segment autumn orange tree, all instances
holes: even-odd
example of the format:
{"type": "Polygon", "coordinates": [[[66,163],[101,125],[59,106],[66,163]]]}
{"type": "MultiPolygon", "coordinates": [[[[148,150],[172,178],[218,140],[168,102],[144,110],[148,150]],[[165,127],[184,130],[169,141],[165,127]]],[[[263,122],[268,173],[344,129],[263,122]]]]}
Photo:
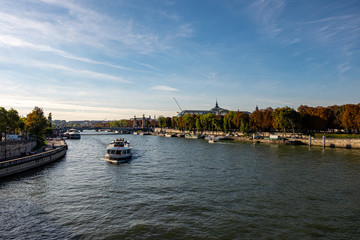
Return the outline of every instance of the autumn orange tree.
{"type": "Polygon", "coordinates": [[[273,128],[272,123],[273,121],[272,112],[273,114],[273,110],[270,106],[269,108],[258,110],[257,110],[250,114],[249,119],[250,128],[251,128],[257,131],[269,131],[273,128]]]}
{"type": "Polygon", "coordinates": [[[360,104],[354,105],[356,104],[348,104],[344,106],[344,110],[341,119],[341,124],[344,128],[350,132],[355,132],[355,131],[359,132],[360,128],[360,104]]]}

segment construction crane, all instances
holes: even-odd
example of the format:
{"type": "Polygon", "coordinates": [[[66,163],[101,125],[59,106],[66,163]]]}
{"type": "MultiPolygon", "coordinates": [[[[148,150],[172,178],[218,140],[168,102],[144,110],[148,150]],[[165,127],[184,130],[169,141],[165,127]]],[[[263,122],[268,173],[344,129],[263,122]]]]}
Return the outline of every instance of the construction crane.
{"type": "Polygon", "coordinates": [[[177,98],[173,97],[181,112],[183,111],[176,99],[177,98]]]}

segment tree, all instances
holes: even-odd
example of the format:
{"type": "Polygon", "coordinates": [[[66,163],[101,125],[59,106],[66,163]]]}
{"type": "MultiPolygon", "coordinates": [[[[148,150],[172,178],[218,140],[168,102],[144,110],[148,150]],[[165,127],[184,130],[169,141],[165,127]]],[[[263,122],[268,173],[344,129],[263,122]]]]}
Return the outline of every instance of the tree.
{"type": "Polygon", "coordinates": [[[171,127],[175,129],[180,129],[179,122],[179,118],[175,116],[171,118],[171,127]]]}
{"type": "Polygon", "coordinates": [[[207,113],[209,114],[201,115],[200,118],[200,122],[202,126],[202,127],[205,131],[212,130],[214,126],[213,121],[213,120],[215,116],[213,113],[207,113]]]}
{"type": "Polygon", "coordinates": [[[275,129],[286,131],[286,129],[292,129],[293,132],[295,132],[295,128],[299,126],[300,122],[300,114],[293,109],[288,107],[283,107],[285,108],[278,108],[274,110],[273,115],[273,125],[275,129]]]}
{"type": "MultiPolygon", "coordinates": [[[[21,126],[20,123],[20,118],[18,114],[17,110],[16,110],[12,108],[11,109],[7,111],[5,108],[1,107],[0,108],[0,135],[2,136],[3,132],[5,135],[5,139],[7,133],[16,132],[17,129],[21,126]]],[[[0,138],[1,140],[1,136],[0,138]]]]}
{"type": "Polygon", "coordinates": [[[165,127],[170,128],[171,128],[171,126],[172,122],[170,117],[166,117],[165,120],[165,127]]]}
{"type": "Polygon", "coordinates": [[[239,111],[235,113],[232,119],[232,122],[235,128],[240,130],[240,131],[244,133],[246,125],[248,129],[249,121],[249,114],[243,112],[239,112],[239,111]]]}
{"type": "Polygon", "coordinates": [[[32,112],[27,115],[27,120],[25,126],[25,127],[31,134],[35,135],[38,145],[39,145],[43,144],[44,138],[45,133],[48,126],[48,120],[44,117],[44,113],[42,109],[43,108],[35,107],[32,112]]]}
{"type": "Polygon", "coordinates": [[[240,128],[240,132],[244,134],[247,134],[249,131],[249,126],[248,122],[244,121],[246,120],[241,120],[240,128]]]}
{"type": "Polygon", "coordinates": [[[165,126],[165,117],[163,116],[159,116],[158,119],[158,123],[160,128],[164,128],[165,126]]]}
{"type": "Polygon", "coordinates": [[[357,105],[352,104],[348,104],[344,106],[344,111],[342,115],[341,122],[342,126],[348,131],[357,130],[359,131],[360,127],[360,108],[359,104],[357,105]]]}
{"type": "Polygon", "coordinates": [[[17,110],[16,110],[12,108],[7,112],[8,124],[8,128],[10,132],[14,132],[19,128],[20,122],[20,118],[18,114],[17,110]]]}
{"type": "Polygon", "coordinates": [[[257,131],[270,131],[273,127],[272,123],[273,121],[272,112],[273,114],[273,109],[270,107],[266,109],[257,110],[250,114],[249,119],[250,117],[249,122],[250,128],[251,128],[257,131]]]}
{"type": "Polygon", "coordinates": [[[190,130],[190,131],[195,128],[195,121],[194,116],[190,114],[187,114],[183,116],[183,118],[185,125],[185,129],[190,130]]]}
{"type": "Polygon", "coordinates": [[[223,123],[224,125],[224,131],[227,132],[230,130],[230,131],[235,128],[235,126],[232,122],[233,117],[234,119],[235,113],[234,111],[231,111],[227,113],[224,117],[223,123]]]}
{"type": "Polygon", "coordinates": [[[221,116],[215,116],[213,119],[213,125],[216,131],[224,131],[224,122],[222,121],[225,119],[221,116]]]}
{"type": "Polygon", "coordinates": [[[1,107],[0,108],[0,130],[1,136],[2,138],[2,134],[7,132],[8,128],[8,121],[7,110],[5,108],[1,107]]]}
{"type": "Polygon", "coordinates": [[[202,128],[202,126],[200,122],[200,118],[198,116],[196,119],[196,128],[198,132],[200,132],[202,128]]]}

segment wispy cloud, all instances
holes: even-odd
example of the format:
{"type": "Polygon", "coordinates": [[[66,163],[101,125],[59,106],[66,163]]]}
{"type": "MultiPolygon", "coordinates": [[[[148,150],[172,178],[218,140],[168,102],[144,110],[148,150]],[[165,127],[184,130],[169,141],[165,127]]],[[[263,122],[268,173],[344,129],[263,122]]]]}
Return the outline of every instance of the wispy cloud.
{"type": "Polygon", "coordinates": [[[158,86],[155,86],[151,88],[152,90],[167,91],[178,91],[180,90],[167,86],[162,85],[158,86]]]}
{"type": "Polygon", "coordinates": [[[81,57],[76,56],[65,51],[59,50],[46,45],[33,44],[22,39],[18,38],[8,35],[0,35],[0,46],[9,47],[16,47],[34,50],[38,51],[49,52],[56,55],[69,59],[92,64],[97,64],[107,66],[114,68],[126,70],[132,70],[134,69],[130,68],[105,62],[98,61],[87,58],[81,57]]]}
{"type": "Polygon", "coordinates": [[[33,63],[29,64],[29,66],[46,68],[47,69],[51,68],[54,69],[60,70],[69,74],[76,75],[81,77],[85,77],[96,79],[111,81],[122,83],[131,83],[131,81],[129,81],[121,77],[119,77],[108,74],[96,72],[82,69],[78,69],[56,64],[44,63],[39,62],[37,63],[33,63]]]}
{"type": "MultiPolygon", "coordinates": [[[[132,83],[132,81],[126,79],[120,76],[110,75],[112,74],[103,73],[75,67],[71,67],[64,65],[48,62],[44,62],[36,60],[30,60],[26,59],[24,60],[16,58],[8,58],[4,56],[0,56],[0,63],[16,65],[18,69],[20,67],[18,66],[35,68],[43,70],[47,70],[51,69],[58,70],[62,74],[70,75],[74,81],[75,78],[90,79],[95,79],[103,81],[107,81],[121,83],[132,83]]],[[[0,77],[4,75],[0,74],[0,77]]],[[[29,78],[27,75],[25,78],[29,78]]]]}
{"type": "Polygon", "coordinates": [[[65,45],[70,44],[74,44],[78,45],[80,43],[98,48],[106,49],[106,44],[110,41],[114,41],[118,43],[116,47],[111,53],[115,55],[117,51],[130,50],[136,51],[142,53],[150,53],[161,47],[157,34],[147,31],[145,27],[135,26],[133,19],[122,19],[120,18],[114,19],[69,1],[57,1],[45,0],[41,2],[65,10],[68,14],[58,15],[55,13],[49,13],[42,11],[40,7],[33,11],[28,11],[19,9],[17,12],[0,12],[0,22],[2,26],[0,33],[13,36],[23,36],[27,39],[32,39],[44,42],[50,42],[54,45],[61,44],[65,45]]]}
{"type": "Polygon", "coordinates": [[[338,65],[339,72],[342,74],[347,72],[352,68],[351,64],[354,57],[359,54],[358,50],[359,46],[360,28],[360,15],[353,15],[342,15],[320,18],[305,22],[304,24],[307,28],[308,36],[310,36],[310,40],[320,43],[322,48],[329,49],[339,54],[342,57],[339,57],[339,61],[343,61],[338,65]]]}
{"type": "Polygon", "coordinates": [[[253,14],[255,18],[255,20],[264,28],[267,33],[271,35],[275,35],[279,34],[282,30],[278,24],[277,19],[282,12],[285,6],[285,1],[283,0],[256,0],[250,5],[249,9],[253,14]]]}

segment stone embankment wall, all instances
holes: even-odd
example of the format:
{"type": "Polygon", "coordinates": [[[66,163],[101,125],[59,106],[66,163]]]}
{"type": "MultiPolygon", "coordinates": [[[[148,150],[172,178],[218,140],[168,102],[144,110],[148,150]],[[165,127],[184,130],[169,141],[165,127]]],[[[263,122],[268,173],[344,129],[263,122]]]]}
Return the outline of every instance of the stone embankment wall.
{"type": "MultiPolygon", "coordinates": [[[[310,140],[308,136],[302,134],[284,133],[279,132],[273,134],[279,136],[283,138],[287,138],[287,140],[281,140],[259,139],[254,139],[250,136],[245,136],[240,132],[232,132],[233,137],[231,138],[237,141],[243,141],[259,143],[282,144],[291,144],[292,141],[306,145],[310,145],[309,142],[310,140]]],[[[341,139],[325,138],[325,148],[341,148],[356,149],[360,149],[360,139],[356,138],[341,139]]],[[[155,133],[160,133],[160,132],[164,133],[168,132],[169,133],[181,133],[183,134],[190,133],[190,131],[182,131],[175,129],[155,128],[155,133]]],[[[324,143],[322,138],[315,138],[311,137],[311,146],[318,146],[323,147],[324,143]]],[[[226,134],[222,132],[206,131],[202,134],[211,135],[216,135],[221,136],[226,134]]],[[[264,132],[265,133],[259,133],[255,136],[259,136],[267,138],[274,133],[264,132]]]]}
{"type": "MultiPolygon", "coordinates": [[[[338,139],[326,138],[325,141],[325,145],[322,138],[311,138],[311,146],[318,146],[328,148],[341,148],[356,149],[360,149],[360,139],[338,139]]],[[[304,138],[294,139],[279,140],[259,139],[253,139],[250,137],[234,137],[234,140],[241,141],[251,141],[257,143],[283,144],[290,144],[294,143],[294,145],[297,145],[301,144],[310,146],[310,139],[305,137],[304,138]]]]}
{"type": "MultiPolygon", "coordinates": [[[[350,149],[352,148],[356,149],[360,149],[360,139],[355,138],[353,139],[340,139],[326,138],[325,141],[325,147],[336,148],[340,147],[341,148],[346,148],[350,149]]],[[[323,146],[324,142],[323,143],[323,139],[315,138],[317,139],[313,138],[311,140],[311,145],[314,146],[323,146]]],[[[309,145],[309,139],[301,139],[301,141],[308,145],[309,145]]]]}
{"type": "Polygon", "coordinates": [[[5,142],[0,142],[0,160],[5,158],[5,147],[6,149],[6,158],[10,158],[17,157],[24,155],[32,150],[36,145],[36,141],[34,140],[9,140],[5,142]]]}
{"type": "Polygon", "coordinates": [[[63,141],[63,145],[58,144],[58,147],[50,147],[50,149],[44,152],[36,154],[29,156],[17,158],[9,160],[1,161],[0,164],[0,178],[4,177],[29,170],[49,163],[60,159],[66,154],[67,148],[65,141],[63,141]]]}

